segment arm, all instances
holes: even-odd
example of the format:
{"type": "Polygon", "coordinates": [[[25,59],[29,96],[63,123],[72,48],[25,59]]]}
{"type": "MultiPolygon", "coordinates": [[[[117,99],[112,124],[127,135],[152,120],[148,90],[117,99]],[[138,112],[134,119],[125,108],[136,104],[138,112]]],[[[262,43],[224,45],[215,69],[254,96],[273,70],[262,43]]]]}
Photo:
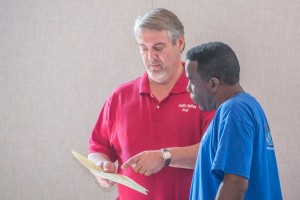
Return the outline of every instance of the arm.
{"type": "Polygon", "coordinates": [[[183,147],[181,147],[168,148],[168,149],[171,153],[172,157],[170,165],[172,167],[183,168],[190,169],[194,169],[197,157],[199,147],[199,143],[189,146],[183,147]]]}
{"type": "MultiPolygon", "coordinates": [[[[128,160],[122,165],[122,169],[129,168],[127,167],[131,166],[135,172],[149,176],[160,171],[164,166],[162,157],[161,156],[161,151],[159,150],[155,150],[151,151],[145,151],[138,154],[134,156],[128,160]]],[[[168,149],[171,153],[172,157],[170,165],[172,167],[191,169],[194,169],[194,167],[196,160],[199,146],[199,142],[197,144],[185,147],[178,147],[168,148],[168,149]]]]}
{"type": "MultiPolygon", "coordinates": [[[[92,153],[88,154],[88,159],[92,161],[98,165],[104,172],[111,173],[115,173],[116,171],[116,165],[112,162],[111,161],[107,155],[102,153],[92,153]]],[[[109,187],[115,184],[115,182],[105,179],[102,178],[93,173],[93,174],[97,180],[99,184],[103,187],[109,187]]]]}
{"type": "Polygon", "coordinates": [[[240,176],[238,176],[230,174],[225,174],[224,178],[219,188],[217,193],[216,200],[223,200],[227,199],[236,200],[243,200],[246,190],[247,192],[248,184],[248,180],[240,176]]]}

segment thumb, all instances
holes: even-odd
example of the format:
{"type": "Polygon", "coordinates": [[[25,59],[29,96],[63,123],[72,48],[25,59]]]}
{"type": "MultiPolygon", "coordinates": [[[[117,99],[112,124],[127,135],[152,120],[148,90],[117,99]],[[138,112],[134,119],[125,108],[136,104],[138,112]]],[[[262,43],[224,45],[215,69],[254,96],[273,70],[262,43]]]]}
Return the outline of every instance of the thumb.
{"type": "Polygon", "coordinates": [[[114,163],[110,162],[111,161],[107,161],[105,162],[104,162],[103,166],[103,170],[106,172],[114,172],[115,168],[115,167],[114,163]]]}

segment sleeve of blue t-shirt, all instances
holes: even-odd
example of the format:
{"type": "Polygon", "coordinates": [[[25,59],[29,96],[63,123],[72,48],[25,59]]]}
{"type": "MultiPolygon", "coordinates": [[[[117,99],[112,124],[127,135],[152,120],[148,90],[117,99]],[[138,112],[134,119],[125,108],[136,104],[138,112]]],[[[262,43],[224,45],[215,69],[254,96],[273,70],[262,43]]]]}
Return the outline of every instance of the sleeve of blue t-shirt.
{"type": "Polygon", "coordinates": [[[249,180],[251,163],[253,150],[253,143],[255,132],[254,126],[251,122],[251,117],[246,115],[242,112],[237,112],[233,111],[219,125],[218,129],[217,134],[214,134],[214,140],[217,144],[215,155],[213,159],[213,163],[212,167],[211,172],[216,178],[222,181],[224,177],[224,173],[237,175],[245,178],[249,180]]]}

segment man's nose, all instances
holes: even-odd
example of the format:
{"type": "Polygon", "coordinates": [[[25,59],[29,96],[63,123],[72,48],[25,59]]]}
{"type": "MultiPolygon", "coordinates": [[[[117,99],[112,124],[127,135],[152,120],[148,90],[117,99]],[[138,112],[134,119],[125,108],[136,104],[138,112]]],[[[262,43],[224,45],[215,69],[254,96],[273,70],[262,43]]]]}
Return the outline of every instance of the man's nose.
{"type": "Polygon", "coordinates": [[[148,53],[148,58],[149,60],[153,60],[157,58],[156,54],[153,50],[149,50],[148,53]]]}

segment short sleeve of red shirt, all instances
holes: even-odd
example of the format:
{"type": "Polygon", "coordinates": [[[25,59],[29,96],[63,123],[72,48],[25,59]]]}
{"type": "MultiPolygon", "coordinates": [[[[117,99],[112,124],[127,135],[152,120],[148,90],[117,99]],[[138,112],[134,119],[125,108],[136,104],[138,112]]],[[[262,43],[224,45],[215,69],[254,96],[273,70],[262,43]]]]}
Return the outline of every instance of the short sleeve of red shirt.
{"type": "Polygon", "coordinates": [[[114,150],[114,146],[111,142],[111,134],[113,123],[113,114],[110,110],[113,96],[111,96],[105,103],[101,111],[90,138],[89,143],[89,153],[98,152],[99,152],[106,154],[114,163],[117,159],[117,156],[114,150]]]}

